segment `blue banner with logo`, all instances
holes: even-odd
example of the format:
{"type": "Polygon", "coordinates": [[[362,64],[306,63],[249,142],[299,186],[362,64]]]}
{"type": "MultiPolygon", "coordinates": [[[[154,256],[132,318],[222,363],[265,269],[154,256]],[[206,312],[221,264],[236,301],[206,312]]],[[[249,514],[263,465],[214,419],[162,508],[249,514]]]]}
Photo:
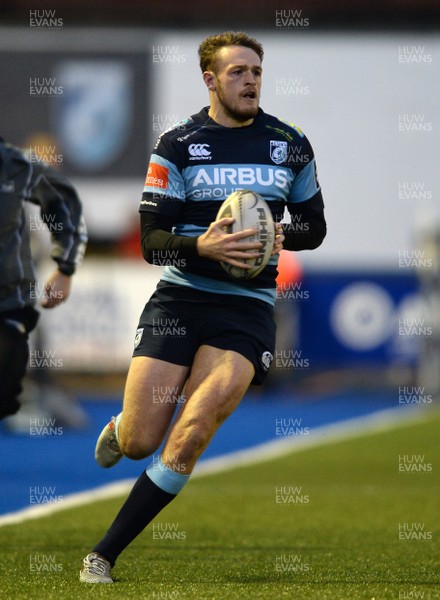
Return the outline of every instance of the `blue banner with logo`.
{"type": "Polygon", "coordinates": [[[392,364],[415,365],[421,346],[432,331],[427,317],[423,309],[423,299],[420,295],[418,281],[414,274],[373,274],[333,273],[307,273],[300,284],[303,294],[307,291],[307,297],[292,302],[292,309],[296,312],[297,334],[297,344],[313,368],[332,368],[350,365],[367,365],[387,367],[392,364]]]}

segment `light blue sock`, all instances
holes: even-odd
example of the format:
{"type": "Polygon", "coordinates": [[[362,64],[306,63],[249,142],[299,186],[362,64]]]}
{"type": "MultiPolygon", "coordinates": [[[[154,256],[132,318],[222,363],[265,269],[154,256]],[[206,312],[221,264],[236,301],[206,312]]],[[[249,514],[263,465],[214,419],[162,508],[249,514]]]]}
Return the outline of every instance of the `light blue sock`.
{"type": "Polygon", "coordinates": [[[160,457],[153,460],[146,470],[147,476],[160,488],[165,492],[176,495],[180,492],[188,480],[190,476],[189,474],[184,474],[174,471],[162,462],[162,458],[160,457]]]}
{"type": "Polygon", "coordinates": [[[115,435],[118,442],[119,444],[118,430],[120,422],[122,418],[122,412],[120,412],[117,416],[115,422],[115,435]]]}

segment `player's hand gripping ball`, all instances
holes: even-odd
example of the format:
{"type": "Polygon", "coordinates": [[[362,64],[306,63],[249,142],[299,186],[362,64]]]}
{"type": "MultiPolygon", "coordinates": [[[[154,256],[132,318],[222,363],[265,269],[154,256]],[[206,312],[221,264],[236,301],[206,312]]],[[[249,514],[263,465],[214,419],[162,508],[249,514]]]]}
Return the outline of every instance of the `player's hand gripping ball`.
{"type": "Polygon", "coordinates": [[[247,259],[244,261],[252,267],[247,270],[221,262],[223,269],[232,277],[238,279],[250,279],[256,276],[265,268],[273,252],[275,234],[273,218],[268,204],[258,193],[247,190],[238,190],[230,195],[222,204],[215,220],[228,217],[236,218],[234,223],[224,228],[229,233],[234,233],[252,228],[257,230],[256,234],[245,239],[248,241],[258,241],[262,243],[259,257],[247,259]]]}

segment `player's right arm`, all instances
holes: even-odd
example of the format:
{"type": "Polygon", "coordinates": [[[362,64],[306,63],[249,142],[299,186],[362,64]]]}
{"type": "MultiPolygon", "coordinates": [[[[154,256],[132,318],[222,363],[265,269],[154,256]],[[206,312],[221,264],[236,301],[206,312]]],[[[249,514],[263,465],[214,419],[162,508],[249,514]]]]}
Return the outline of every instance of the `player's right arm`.
{"type": "Polygon", "coordinates": [[[259,250],[263,247],[261,242],[245,242],[246,238],[256,234],[256,229],[248,229],[238,232],[229,234],[224,232],[224,227],[232,224],[236,220],[233,218],[223,218],[210,224],[206,232],[197,238],[197,245],[199,256],[220,262],[225,262],[234,266],[247,269],[252,267],[248,263],[239,261],[242,259],[257,258],[260,254],[259,250]]]}
{"type": "Polygon", "coordinates": [[[233,219],[222,219],[206,224],[207,228],[202,235],[194,237],[174,234],[173,227],[179,222],[179,216],[184,206],[186,196],[184,179],[180,170],[173,160],[173,153],[163,138],[157,146],[157,151],[152,154],[148,168],[143,195],[140,206],[141,220],[141,245],[144,259],[151,264],[161,265],[176,261],[176,265],[182,259],[188,259],[200,257],[220,262],[225,262],[241,268],[249,268],[248,264],[239,260],[258,256],[261,244],[257,242],[246,242],[246,238],[254,234],[254,229],[232,234],[227,234],[223,228],[232,223],[233,219]],[[252,254],[247,251],[256,250],[252,254]]]}

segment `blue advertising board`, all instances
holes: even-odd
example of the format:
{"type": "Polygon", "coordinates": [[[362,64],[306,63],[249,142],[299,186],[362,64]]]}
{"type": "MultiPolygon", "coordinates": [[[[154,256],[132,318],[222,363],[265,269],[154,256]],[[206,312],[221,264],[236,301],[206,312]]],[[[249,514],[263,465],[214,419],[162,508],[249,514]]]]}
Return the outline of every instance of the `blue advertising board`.
{"type": "Polygon", "coordinates": [[[418,281],[414,274],[378,273],[325,273],[306,273],[301,283],[302,298],[293,302],[293,308],[297,313],[296,321],[298,329],[296,337],[298,346],[314,367],[334,367],[369,363],[373,366],[388,366],[392,364],[415,364],[424,338],[429,332],[429,324],[423,313],[418,281]]]}

